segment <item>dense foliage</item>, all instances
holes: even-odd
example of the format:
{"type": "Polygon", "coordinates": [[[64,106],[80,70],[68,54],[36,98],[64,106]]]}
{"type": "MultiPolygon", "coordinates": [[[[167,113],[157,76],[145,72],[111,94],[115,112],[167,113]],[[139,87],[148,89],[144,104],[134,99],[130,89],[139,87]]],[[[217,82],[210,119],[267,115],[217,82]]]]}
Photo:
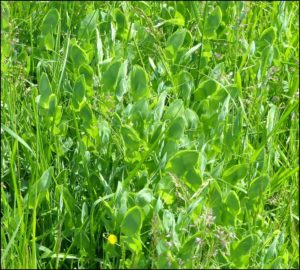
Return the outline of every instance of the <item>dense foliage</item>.
{"type": "Polygon", "coordinates": [[[2,2],[1,10],[1,268],[271,268],[299,268],[299,110],[299,2],[227,2],[169,2],[71,2],[2,2]]]}

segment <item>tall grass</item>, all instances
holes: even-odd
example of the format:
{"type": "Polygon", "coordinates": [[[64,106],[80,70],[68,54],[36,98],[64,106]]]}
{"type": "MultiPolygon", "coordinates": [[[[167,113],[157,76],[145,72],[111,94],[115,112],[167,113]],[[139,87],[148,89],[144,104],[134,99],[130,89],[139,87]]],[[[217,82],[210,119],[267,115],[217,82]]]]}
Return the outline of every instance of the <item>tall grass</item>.
{"type": "Polygon", "coordinates": [[[1,268],[8,268],[270,268],[299,268],[299,2],[209,2],[143,2],[2,2],[1,12],[1,268]]]}

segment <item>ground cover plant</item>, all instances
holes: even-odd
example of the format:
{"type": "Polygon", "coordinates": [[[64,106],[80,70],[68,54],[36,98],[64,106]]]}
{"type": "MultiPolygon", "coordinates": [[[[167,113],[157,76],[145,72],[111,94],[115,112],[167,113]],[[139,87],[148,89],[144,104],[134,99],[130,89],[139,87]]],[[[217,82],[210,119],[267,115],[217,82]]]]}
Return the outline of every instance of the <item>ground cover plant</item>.
{"type": "Polygon", "coordinates": [[[258,2],[229,1],[169,2],[71,2],[8,2],[1,1],[1,268],[115,268],[299,268],[299,109],[299,2],[278,1],[258,2]]]}

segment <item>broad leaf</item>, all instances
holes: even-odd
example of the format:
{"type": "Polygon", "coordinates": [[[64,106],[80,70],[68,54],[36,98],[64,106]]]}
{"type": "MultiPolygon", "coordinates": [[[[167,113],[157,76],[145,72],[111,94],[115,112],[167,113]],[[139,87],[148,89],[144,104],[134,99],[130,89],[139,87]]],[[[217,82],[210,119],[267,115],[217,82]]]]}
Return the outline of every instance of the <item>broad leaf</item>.
{"type": "Polygon", "coordinates": [[[266,176],[261,176],[253,180],[250,185],[248,195],[252,198],[260,197],[266,189],[269,183],[269,177],[265,175],[266,176]]]}
{"type": "Polygon", "coordinates": [[[52,180],[53,174],[53,170],[54,168],[52,166],[47,169],[37,181],[30,187],[28,195],[28,204],[30,208],[34,208],[34,207],[39,205],[43,200],[50,186],[52,180]]]}
{"type": "Polygon", "coordinates": [[[76,81],[74,86],[73,95],[73,96],[79,104],[82,101],[85,95],[85,78],[82,74],[76,81]]]}
{"type": "Polygon", "coordinates": [[[52,89],[50,82],[46,73],[43,73],[41,76],[39,84],[39,88],[40,94],[39,104],[44,108],[48,108],[49,96],[51,95],[52,89]]]}
{"type": "Polygon", "coordinates": [[[120,68],[122,63],[121,60],[116,60],[118,61],[113,61],[108,67],[106,71],[104,72],[103,77],[103,88],[104,92],[114,92],[116,88],[118,81],[118,77],[120,68]]]}
{"type": "Polygon", "coordinates": [[[44,36],[45,34],[56,32],[56,30],[60,17],[58,10],[55,8],[51,8],[45,16],[42,23],[41,30],[44,36]]]}
{"type": "Polygon", "coordinates": [[[70,52],[70,56],[76,70],[78,68],[83,64],[88,64],[89,60],[88,61],[88,57],[85,51],[77,45],[73,45],[71,48],[70,52]]]}
{"type": "Polygon", "coordinates": [[[219,88],[219,87],[218,83],[214,80],[210,79],[208,79],[199,84],[198,88],[195,90],[194,95],[196,101],[200,101],[215,93],[219,88]]]}
{"type": "Polygon", "coordinates": [[[179,116],[172,122],[170,127],[168,131],[168,137],[176,140],[180,139],[183,136],[185,127],[185,119],[181,116],[179,116]]]}
{"type": "Polygon", "coordinates": [[[260,39],[259,44],[263,47],[270,45],[272,45],[276,39],[276,32],[274,27],[270,27],[266,29],[262,32],[260,39]]]}
{"type": "Polygon", "coordinates": [[[235,191],[231,190],[226,199],[226,204],[230,212],[235,213],[233,214],[238,214],[240,211],[240,203],[239,198],[235,191]]]}
{"type": "Polygon", "coordinates": [[[141,209],[137,206],[134,206],[128,210],[121,224],[121,231],[124,235],[129,236],[138,235],[142,226],[142,213],[141,209]]]}
{"type": "Polygon", "coordinates": [[[163,118],[166,120],[167,119],[173,120],[175,118],[184,114],[184,108],[183,101],[180,99],[176,99],[178,100],[173,101],[169,106],[165,113],[163,118]]]}
{"type": "Polygon", "coordinates": [[[130,74],[130,77],[131,93],[133,97],[133,98],[138,99],[145,97],[147,97],[149,92],[148,89],[148,77],[146,73],[143,68],[137,65],[136,64],[133,68],[133,69],[130,74]]]}
{"type": "Polygon", "coordinates": [[[205,29],[204,31],[205,35],[209,37],[213,35],[214,33],[218,28],[222,20],[222,11],[220,7],[218,6],[216,6],[214,10],[210,13],[205,24],[205,29]]]}
{"type": "Polygon", "coordinates": [[[168,51],[171,55],[175,55],[179,49],[180,49],[184,42],[187,31],[186,29],[179,29],[173,34],[172,35],[167,41],[167,53],[168,51]]]}
{"type": "Polygon", "coordinates": [[[231,183],[233,185],[238,181],[242,179],[247,175],[248,169],[248,165],[246,164],[239,164],[231,167],[224,171],[223,176],[222,176],[224,181],[231,183]]]}

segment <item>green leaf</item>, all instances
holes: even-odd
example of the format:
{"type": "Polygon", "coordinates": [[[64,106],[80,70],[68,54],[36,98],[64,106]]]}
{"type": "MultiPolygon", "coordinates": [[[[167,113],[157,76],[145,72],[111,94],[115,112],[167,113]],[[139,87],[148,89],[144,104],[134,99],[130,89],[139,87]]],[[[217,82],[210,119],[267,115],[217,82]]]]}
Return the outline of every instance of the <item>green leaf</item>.
{"type": "Polygon", "coordinates": [[[114,13],[116,22],[117,24],[117,38],[122,39],[126,39],[127,37],[127,22],[126,17],[123,12],[119,9],[115,9],[114,13]]]}
{"type": "Polygon", "coordinates": [[[79,103],[82,101],[85,95],[85,87],[86,89],[85,83],[85,79],[84,75],[82,75],[76,80],[73,91],[73,96],[75,100],[79,103]]]}
{"type": "Polygon", "coordinates": [[[184,26],[185,24],[185,20],[184,16],[180,13],[181,12],[175,11],[175,15],[174,18],[167,20],[166,23],[180,26],[184,26]]]}
{"type": "Polygon", "coordinates": [[[239,71],[237,71],[235,75],[235,79],[236,85],[237,88],[240,93],[242,92],[242,83],[241,76],[239,71]]]}
{"type": "Polygon", "coordinates": [[[84,202],[82,206],[81,215],[81,223],[84,224],[85,220],[88,216],[88,206],[86,202],[84,202]]]}
{"type": "Polygon", "coordinates": [[[160,269],[179,269],[177,261],[177,258],[174,258],[173,254],[172,256],[172,253],[164,243],[162,239],[158,245],[160,245],[160,244],[165,247],[166,251],[165,249],[163,253],[162,251],[158,256],[155,263],[155,267],[153,268],[160,269]]]}
{"type": "Polygon", "coordinates": [[[87,128],[91,126],[92,122],[92,119],[93,115],[92,111],[89,106],[86,102],[83,102],[80,107],[80,117],[83,121],[83,125],[87,128]]]}
{"type": "Polygon", "coordinates": [[[187,185],[188,186],[195,191],[196,190],[199,188],[202,183],[202,179],[200,175],[199,170],[194,169],[196,168],[191,168],[189,169],[188,169],[186,174],[183,180],[187,185]]]}
{"type": "Polygon", "coordinates": [[[183,136],[185,127],[185,119],[181,116],[179,116],[172,122],[170,127],[168,131],[168,137],[176,140],[180,139],[183,136]]]}
{"type": "Polygon", "coordinates": [[[222,177],[224,181],[231,183],[233,185],[237,183],[237,181],[238,181],[244,178],[247,174],[248,169],[248,165],[246,164],[239,164],[231,167],[224,171],[224,172],[222,177]]]}
{"type": "Polygon", "coordinates": [[[158,101],[154,110],[154,119],[157,121],[159,121],[161,118],[164,110],[166,97],[167,97],[167,92],[166,91],[162,92],[159,96],[158,101]]]}
{"type": "Polygon", "coordinates": [[[149,105],[147,100],[145,98],[134,103],[132,109],[130,113],[132,118],[132,119],[146,121],[148,117],[150,111],[149,109],[149,105]]]}
{"type": "Polygon", "coordinates": [[[97,45],[96,43],[97,51],[97,60],[99,63],[100,64],[102,63],[103,59],[103,46],[99,31],[96,27],[96,37],[97,45]]]}
{"type": "Polygon", "coordinates": [[[269,135],[274,127],[276,122],[277,122],[276,119],[275,114],[276,116],[277,110],[277,106],[272,104],[271,104],[270,108],[268,112],[267,119],[266,127],[267,131],[267,135],[269,135]]]}
{"type": "Polygon", "coordinates": [[[115,220],[114,210],[111,207],[106,201],[102,201],[103,205],[102,206],[103,208],[101,212],[101,222],[103,222],[105,226],[107,226],[109,228],[114,228],[115,220]]]}
{"type": "Polygon", "coordinates": [[[278,251],[278,242],[280,234],[280,232],[281,231],[278,230],[274,231],[273,236],[276,232],[277,234],[274,238],[271,244],[268,248],[265,255],[264,260],[266,262],[268,262],[275,257],[277,257],[278,251]]]}
{"type": "Polygon", "coordinates": [[[84,75],[85,81],[89,87],[93,87],[93,70],[90,66],[86,64],[82,64],[79,68],[79,74],[84,75]]]}
{"type": "MultiPolygon", "coordinates": [[[[0,4],[2,4],[1,9],[1,27],[3,30],[8,28],[9,26],[10,11],[9,4],[6,2],[4,1],[0,4]]],[[[2,50],[1,53],[2,55],[2,50]]]]}
{"type": "Polygon", "coordinates": [[[216,207],[220,207],[223,204],[222,199],[222,192],[220,187],[217,182],[212,182],[211,187],[209,194],[209,203],[212,208],[216,207]]]}
{"type": "Polygon", "coordinates": [[[200,239],[204,237],[203,236],[202,234],[198,232],[187,239],[181,247],[179,251],[179,252],[178,256],[183,259],[185,260],[189,260],[192,258],[194,251],[198,244],[197,243],[197,239],[200,238],[200,239]]]}
{"type": "Polygon", "coordinates": [[[72,46],[70,52],[70,56],[75,68],[76,69],[77,69],[83,64],[88,64],[88,57],[85,51],[77,45],[76,44],[72,46]]]}
{"type": "Polygon", "coordinates": [[[235,243],[232,245],[231,256],[234,260],[235,264],[238,266],[244,266],[247,264],[250,253],[250,249],[251,250],[254,243],[252,234],[244,238],[236,243],[235,243]]]}
{"type": "Polygon", "coordinates": [[[209,15],[205,24],[205,27],[204,34],[209,37],[213,35],[214,33],[218,28],[219,27],[222,20],[222,11],[220,7],[218,6],[216,6],[216,7],[209,15]]]}
{"type": "Polygon", "coordinates": [[[162,223],[164,228],[167,233],[170,232],[175,224],[175,221],[174,214],[168,210],[164,210],[163,215],[163,221],[162,223]]]}
{"type": "Polygon", "coordinates": [[[265,264],[264,268],[267,269],[283,269],[284,267],[282,263],[283,259],[283,257],[282,256],[278,256],[278,257],[274,259],[274,260],[267,264],[265,264]]]}
{"type": "Polygon", "coordinates": [[[262,32],[260,39],[260,43],[259,41],[260,46],[264,47],[270,45],[272,45],[276,39],[276,31],[274,27],[270,27],[266,29],[262,32]]]}
{"type": "Polygon", "coordinates": [[[121,241],[125,243],[125,247],[132,252],[137,254],[138,253],[142,251],[142,242],[139,235],[132,235],[130,236],[121,236],[121,241]]]}
{"type": "Polygon", "coordinates": [[[48,34],[46,33],[51,33],[56,32],[57,27],[59,19],[60,19],[59,12],[56,8],[51,8],[45,16],[42,23],[41,30],[44,35],[48,34]]]}
{"type": "Polygon", "coordinates": [[[226,199],[226,204],[229,209],[232,213],[236,215],[237,214],[240,212],[240,203],[239,198],[235,191],[231,190],[226,199]]]}
{"type": "Polygon", "coordinates": [[[2,129],[8,133],[19,142],[26,148],[35,156],[35,153],[25,141],[17,134],[12,130],[4,125],[5,124],[1,123],[1,129],[2,129]]]}
{"type": "Polygon", "coordinates": [[[179,98],[180,96],[183,100],[188,101],[193,88],[194,88],[193,78],[191,74],[189,72],[185,71],[181,71],[177,76],[176,78],[176,82],[178,90],[179,98]]]}
{"type": "Polygon", "coordinates": [[[121,232],[127,236],[139,235],[142,225],[142,213],[141,209],[137,206],[134,206],[128,210],[121,224],[121,232]]]}
{"type": "Polygon", "coordinates": [[[199,121],[199,117],[196,112],[191,109],[189,109],[189,108],[185,110],[185,117],[187,124],[187,128],[190,129],[196,129],[198,127],[199,121]]]}
{"type": "Polygon", "coordinates": [[[47,50],[53,50],[55,45],[55,41],[52,33],[47,33],[44,38],[44,45],[47,50]]]}
{"type": "Polygon", "coordinates": [[[28,195],[28,204],[30,208],[34,208],[34,207],[39,205],[43,200],[50,186],[52,179],[54,167],[52,166],[47,169],[37,181],[30,187],[28,195]]]}
{"type": "Polygon", "coordinates": [[[118,61],[113,61],[108,67],[106,71],[104,72],[103,77],[103,88],[104,92],[114,92],[116,88],[118,82],[119,72],[120,68],[122,63],[121,60],[116,60],[118,61]]]}
{"type": "Polygon", "coordinates": [[[136,194],[135,200],[137,205],[141,207],[143,207],[149,204],[150,204],[153,199],[153,195],[151,189],[147,188],[145,188],[141,190],[136,194]]]}
{"type": "Polygon", "coordinates": [[[118,81],[116,89],[116,96],[119,101],[121,101],[123,96],[127,91],[127,70],[128,62],[126,59],[122,64],[119,70],[118,77],[118,81]]]}
{"type": "Polygon", "coordinates": [[[54,117],[56,112],[57,106],[57,98],[55,94],[51,94],[49,98],[49,107],[48,112],[49,116],[50,116],[54,117]]]}
{"type": "Polygon", "coordinates": [[[164,115],[164,120],[168,119],[172,120],[176,118],[178,116],[180,116],[184,114],[184,105],[182,100],[180,99],[176,99],[178,100],[174,100],[169,106],[164,115]]]}
{"type": "Polygon", "coordinates": [[[252,198],[260,197],[266,189],[269,183],[269,177],[265,175],[263,176],[261,176],[253,180],[250,184],[248,195],[252,198]]]}
{"type": "Polygon", "coordinates": [[[96,28],[98,20],[99,15],[99,11],[98,10],[94,10],[94,11],[86,15],[86,17],[81,21],[80,26],[78,33],[78,35],[80,38],[84,38],[89,37],[96,28]]]}
{"type": "MultiPolygon", "coordinates": [[[[235,226],[236,218],[235,214],[231,211],[225,208],[223,208],[220,214],[221,214],[222,225],[225,226],[235,226]]],[[[216,223],[218,224],[218,219],[217,217],[216,223]]],[[[221,208],[217,208],[219,210],[221,208]]],[[[213,210],[216,210],[216,207],[215,209],[213,210]]]]}
{"type": "Polygon", "coordinates": [[[39,103],[42,107],[47,109],[49,105],[48,103],[49,99],[50,94],[51,96],[52,88],[47,75],[46,73],[43,73],[41,76],[39,84],[39,90],[41,95],[39,101],[39,103]]]}
{"type": "Polygon", "coordinates": [[[131,127],[126,125],[121,127],[121,134],[125,143],[126,148],[134,151],[138,149],[139,148],[139,144],[140,140],[138,133],[131,127]]]}
{"type": "Polygon", "coordinates": [[[119,9],[115,9],[114,13],[117,24],[119,30],[124,30],[126,26],[127,22],[126,23],[126,18],[123,12],[119,9]]]}
{"type": "Polygon", "coordinates": [[[180,29],[178,30],[168,38],[167,42],[167,46],[166,48],[167,52],[169,52],[171,56],[176,54],[178,51],[182,46],[184,42],[187,31],[186,29],[180,29]]]}
{"type": "Polygon", "coordinates": [[[274,51],[273,46],[267,46],[262,50],[261,57],[262,59],[260,67],[260,73],[258,73],[258,79],[260,80],[264,78],[265,78],[266,74],[268,70],[268,69],[272,64],[274,53],[274,51]]]}
{"type": "Polygon", "coordinates": [[[169,157],[176,153],[178,149],[178,143],[174,140],[170,138],[167,138],[165,142],[164,148],[163,148],[162,152],[163,154],[167,153],[168,158],[169,157]]]}
{"type": "Polygon", "coordinates": [[[167,164],[166,169],[174,173],[179,177],[183,176],[186,172],[186,171],[191,169],[195,167],[197,165],[199,157],[199,153],[197,151],[191,150],[183,150],[178,152],[171,158],[167,164]]]}
{"type": "Polygon", "coordinates": [[[208,79],[199,84],[198,88],[195,90],[194,95],[196,101],[200,101],[215,93],[219,88],[219,87],[218,83],[214,80],[210,79],[208,79]]]}
{"type": "Polygon", "coordinates": [[[137,65],[136,64],[133,68],[133,69],[130,74],[130,77],[131,93],[133,97],[133,98],[138,99],[145,97],[147,97],[149,93],[148,88],[148,77],[144,69],[137,65]]]}

